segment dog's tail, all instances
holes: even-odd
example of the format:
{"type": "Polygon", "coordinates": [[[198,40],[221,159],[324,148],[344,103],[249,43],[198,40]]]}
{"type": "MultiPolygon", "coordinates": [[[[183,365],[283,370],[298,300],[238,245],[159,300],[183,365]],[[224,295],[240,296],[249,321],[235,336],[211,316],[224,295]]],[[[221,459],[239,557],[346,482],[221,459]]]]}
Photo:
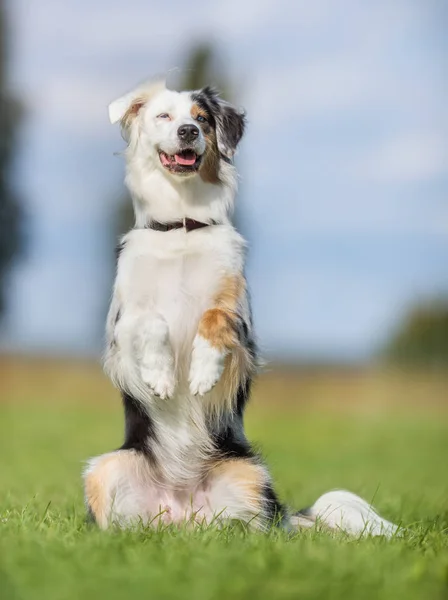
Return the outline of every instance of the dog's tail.
{"type": "Polygon", "coordinates": [[[352,493],[344,490],[336,490],[324,494],[309,508],[300,511],[291,517],[291,525],[300,528],[311,528],[317,523],[328,529],[342,531],[354,536],[381,535],[392,537],[400,531],[400,527],[382,518],[367,501],[352,493]]]}

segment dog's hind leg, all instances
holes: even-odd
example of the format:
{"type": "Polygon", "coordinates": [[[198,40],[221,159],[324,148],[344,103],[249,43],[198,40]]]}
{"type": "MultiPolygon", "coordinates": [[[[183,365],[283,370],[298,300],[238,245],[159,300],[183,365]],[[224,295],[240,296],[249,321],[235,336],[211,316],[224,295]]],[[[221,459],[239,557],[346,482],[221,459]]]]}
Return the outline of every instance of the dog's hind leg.
{"type": "Polygon", "coordinates": [[[252,528],[266,530],[276,523],[281,521],[284,516],[284,510],[273,490],[269,475],[265,467],[254,459],[247,459],[240,458],[223,460],[213,468],[207,480],[206,503],[210,513],[207,520],[212,517],[211,521],[226,522],[234,520],[245,522],[252,528]]]}
{"type": "Polygon", "coordinates": [[[121,526],[125,526],[141,520],[145,521],[149,518],[147,497],[148,485],[150,481],[150,467],[147,457],[141,452],[132,450],[120,450],[97,457],[90,460],[84,473],[85,493],[86,504],[90,513],[101,528],[105,529],[112,523],[116,523],[121,526]]]}

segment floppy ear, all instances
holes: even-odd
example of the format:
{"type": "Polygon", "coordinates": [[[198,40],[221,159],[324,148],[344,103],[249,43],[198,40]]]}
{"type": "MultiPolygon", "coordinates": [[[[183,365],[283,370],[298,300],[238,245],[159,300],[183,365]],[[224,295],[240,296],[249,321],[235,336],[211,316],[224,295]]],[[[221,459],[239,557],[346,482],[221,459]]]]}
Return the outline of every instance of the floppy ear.
{"type": "Polygon", "coordinates": [[[215,120],[218,148],[223,155],[228,158],[232,158],[243,135],[245,129],[246,119],[244,111],[221,99],[215,89],[208,86],[196,93],[197,101],[202,101],[215,120]]]}
{"type": "Polygon", "coordinates": [[[147,103],[149,99],[165,89],[165,80],[152,80],[142,84],[132,91],[112,102],[109,106],[109,119],[112,124],[120,122],[124,130],[128,129],[143,106],[147,103]]]}
{"type": "Polygon", "coordinates": [[[114,101],[110,104],[108,109],[110,122],[114,124],[122,120],[125,116],[128,111],[130,111],[135,114],[137,114],[139,110],[143,105],[143,101],[138,99],[133,92],[132,92],[121,97],[114,101]]]}

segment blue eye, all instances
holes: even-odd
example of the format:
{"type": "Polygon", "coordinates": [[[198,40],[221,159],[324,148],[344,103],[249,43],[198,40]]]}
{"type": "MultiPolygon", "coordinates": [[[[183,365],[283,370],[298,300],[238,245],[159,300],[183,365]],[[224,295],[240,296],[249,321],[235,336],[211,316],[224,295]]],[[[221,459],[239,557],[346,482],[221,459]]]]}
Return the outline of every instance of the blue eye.
{"type": "Polygon", "coordinates": [[[200,115],[198,115],[196,120],[201,123],[203,123],[207,122],[207,120],[204,116],[200,115]]]}
{"type": "Polygon", "coordinates": [[[167,113],[163,113],[157,116],[159,117],[156,117],[162,119],[166,119],[170,120],[171,119],[169,114],[167,113]]]}

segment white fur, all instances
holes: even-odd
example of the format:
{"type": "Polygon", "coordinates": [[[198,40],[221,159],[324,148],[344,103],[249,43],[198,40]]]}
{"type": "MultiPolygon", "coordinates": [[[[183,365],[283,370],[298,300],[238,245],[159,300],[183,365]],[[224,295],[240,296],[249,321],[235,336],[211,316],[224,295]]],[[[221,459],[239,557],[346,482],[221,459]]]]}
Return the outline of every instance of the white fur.
{"type": "Polygon", "coordinates": [[[209,342],[200,335],[196,335],[194,339],[189,379],[190,385],[190,392],[194,395],[203,395],[211,390],[218,381],[224,370],[224,364],[227,353],[211,346],[209,342]]]}
{"type": "Polygon", "coordinates": [[[145,315],[146,318],[142,320],[141,330],[138,333],[137,337],[140,353],[140,373],[142,381],[150,387],[156,395],[160,396],[162,399],[169,398],[173,395],[175,386],[174,359],[169,337],[169,330],[167,322],[161,315],[156,314],[154,315],[145,315]]]}
{"type": "Polygon", "coordinates": [[[336,490],[323,494],[305,514],[292,517],[300,527],[310,527],[316,522],[334,530],[340,530],[352,535],[365,536],[370,535],[374,536],[383,535],[389,538],[401,531],[399,527],[381,517],[368,502],[353,493],[343,490],[336,490]]]}

